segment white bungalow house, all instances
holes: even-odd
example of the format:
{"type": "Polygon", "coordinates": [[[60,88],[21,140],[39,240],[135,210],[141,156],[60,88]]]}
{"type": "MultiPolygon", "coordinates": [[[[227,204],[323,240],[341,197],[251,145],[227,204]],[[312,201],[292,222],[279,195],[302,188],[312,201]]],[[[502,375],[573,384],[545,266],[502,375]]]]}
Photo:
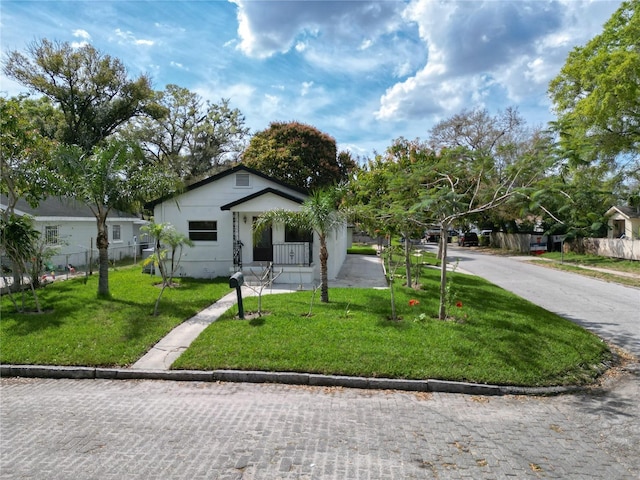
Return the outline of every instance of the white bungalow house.
{"type": "Polygon", "coordinates": [[[609,231],[609,238],[640,239],[640,209],[627,206],[613,206],[605,213],[608,217],[609,231]]]}
{"type": "MultiPolygon", "coordinates": [[[[307,191],[281,182],[260,172],[242,165],[238,165],[187,187],[182,192],[150,202],[147,207],[153,208],[155,222],[171,224],[194,242],[194,247],[185,247],[181,258],[179,275],[200,278],[210,278],[229,275],[238,271],[244,271],[245,280],[250,282],[271,264],[275,273],[284,272],[273,282],[300,285],[318,284],[320,279],[319,242],[313,235],[291,230],[283,225],[276,225],[264,231],[259,239],[253,236],[253,221],[264,212],[273,209],[298,210],[307,196],[307,191]]],[[[332,233],[327,240],[329,253],[328,266],[328,278],[332,279],[336,277],[346,257],[347,243],[347,229],[345,224],[344,228],[332,233]]]]}
{"type": "MultiPolygon", "coordinates": [[[[38,230],[48,246],[53,247],[55,253],[46,264],[61,272],[69,265],[84,267],[92,259],[96,262],[98,257],[96,245],[97,228],[95,216],[87,206],[73,199],[50,197],[41,201],[36,208],[31,207],[26,201],[19,199],[14,209],[14,213],[19,216],[28,215],[34,219],[34,228],[38,230]]],[[[147,223],[138,216],[112,209],[107,219],[109,247],[109,259],[118,260],[140,254],[140,227],[147,223]]],[[[0,209],[5,210],[8,204],[6,196],[0,196],[0,209]]]]}

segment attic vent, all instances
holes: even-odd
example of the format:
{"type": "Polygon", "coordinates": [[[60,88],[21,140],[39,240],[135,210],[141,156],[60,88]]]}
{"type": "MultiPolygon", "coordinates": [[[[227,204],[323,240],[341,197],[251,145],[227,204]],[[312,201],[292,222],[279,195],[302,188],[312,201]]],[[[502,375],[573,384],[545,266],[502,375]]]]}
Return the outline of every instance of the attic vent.
{"type": "Polygon", "coordinates": [[[247,173],[237,173],[236,176],[236,187],[249,187],[250,185],[250,175],[247,173]]]}

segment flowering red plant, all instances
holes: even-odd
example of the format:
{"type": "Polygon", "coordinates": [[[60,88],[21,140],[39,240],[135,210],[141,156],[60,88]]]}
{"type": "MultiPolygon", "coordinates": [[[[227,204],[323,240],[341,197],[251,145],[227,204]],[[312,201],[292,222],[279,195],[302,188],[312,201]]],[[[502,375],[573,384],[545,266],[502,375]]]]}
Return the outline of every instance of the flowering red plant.
{"type": "Polygon", "coordinates": [[[461,308],[462,308],[463,304],[461,301],[459,301],[456,303],[456,307],[461,308]]]}
{"type": "Polygon", "coordinates": [[[419,300],[415,299],[410,299],[409,301],[409,305],[413,307],[414,306],[418,305],[420,303],[419,300]]]}

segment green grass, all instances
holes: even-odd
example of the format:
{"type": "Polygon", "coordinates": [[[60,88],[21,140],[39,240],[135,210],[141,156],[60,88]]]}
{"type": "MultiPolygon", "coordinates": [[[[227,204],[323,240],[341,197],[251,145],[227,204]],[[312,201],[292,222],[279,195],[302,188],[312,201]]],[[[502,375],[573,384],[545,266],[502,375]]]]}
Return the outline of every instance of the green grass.
{"type": "MultiPolygon", "coordinates": [[[[420,291],[396,286],[399,320],[390,320],[389,290],[330,288],[330,304],[321,304],[316,293],[311,316],[307,316],[313,295],[310,291],[263,296],[264,317],[237,321],[237,306],[207,329],[177,361],[173,368],[210,370],[220,368],[313,372],[331,374],[418,379],[431,378],[513,385],[538,386],[587,383],[596,377],[603,362],[611,358],[606,344],[583,329],[476,277],[455,273],[449,275],[452,294],[463,306],[450,308],[456,319],[441,321],[434,318],[438,302],[438,270],[424,268],[422,274],[420,291]],[[410,299],[419,300],[419,305],[409,307],[410,299]]],[[[180,287],[166,290],[161,303],[159,317],[152,316],[153,306],[158,293],[157,278],[141,274],[139,267],[119,269],[110,273],[111,300],[97,300],[97,275],[90,277],[86,286],[81,278],[54,283],[39,291],[45,314],[17,314],[6,296],[1,300],[0,337],[0,363],[103,366],[126,366],[132,364],[171,329],[229,291],[227,279],[207,280],[179,279],[180,287]]],[[[245,312],[257,309],[257,298],[245,298],[245,312]]]]}
{"type": "Polygon", "coordinates": [[[544,267],[571,272],[609,282],[640,288],[640,262],[631,260],[626,260],[590,255],[583,255],[572,253],[549,252],[542,255],[545,260],[532,260],[536,264],[544,267]],[[598,271],[589,268],[597,268],[609,270],[608,272],[598,271]],[[553,260],[552,263],[546,260],[553,260]]]}
{"type": "Polygon", "coordinates": [[[620,271],[624,272],[640,274],[640,261],[625,260],[607,257],[583,254],[554,252],[549,252],[542,255],[542,258],[545,258],[572,264],[588,266],[620,271]]]}
{"type": "Polygon", "coordinates": [[[112,300],[97,300],[97,273],[90,277],[85,285],[83,277],[51,284],[37,291],[44,313],[16,313],[12,304],[6,294],[0,301],[0,362],[7,364],[80,365],[91,366],[125,366],[134,362],[177,325],[229,292],[228,279],[206,280],[178,279],[180,286],[176,288],[166,289],[161,300],[158,317],[152,315],[155,301],[159,293],[158,278],[142,274],[139,266],[111,271],[109,281],[112,300]]]}
{"type": "Polygon", "coordinates": [[[370,245],[366,245],[362,244],[364,245],[354,245],[347,250],[348,255],[349,254],[356,254],[371,255],[375,255],[377,254],[377,250],[373,247],[370,245]]]}
{"type": "MultiPolygon", "coordinates": [[[[451,307],[458,320],[442,321],[432,318],[437,310],[438,270],[426,270],[421,281],[421,291],[396,286],[397,304],[402,320],[389,320],[390,310],[389,291],[362,289],[330,289],[330,304],[320,304],[316,295],[311,317],[307,316],[312,295],[309,291],[263,297],[263,309],[269,314],[250,320],[237,320],[237,307],[209,327],[173,365],[179,369],[228,369],[313,372],[317,373],[416,379],[430,378],[512,385],[542,386],[587,383],[598,375],[601,365],[610,355],[606,344],[594,335],[571,323],[478,278],[455,273],[450,275],[453,288],[462,307],[451,307]],[[409,299],[419,300],[419,305],[410,308],[409,299]],[[428,318],[416,321],[422,312],[428,318]]],[[[245,299],[245,312],[256,308],[256,298],[245,299]]]]}

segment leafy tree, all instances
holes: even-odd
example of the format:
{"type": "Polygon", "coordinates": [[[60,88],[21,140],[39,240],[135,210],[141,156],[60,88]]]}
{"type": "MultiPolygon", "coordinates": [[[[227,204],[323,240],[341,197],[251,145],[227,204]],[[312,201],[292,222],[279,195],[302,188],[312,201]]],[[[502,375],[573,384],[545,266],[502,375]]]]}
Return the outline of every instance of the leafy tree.
{"type": "Polygon", "coordinates": [[[605,24],[602,32],[582,47],[577,47],[571,51],[559,75],[550,83],[549,92],[559,119],[554,125],[560,136],[560,143],[566,156],[574,165],[599,160],[614,166],[611,162],[618,156],[618,162],[628,162],[628,171],[638,171],[638,156],[640,145],[640,59],[640,1],[624,1],[620,7],[605,24]]]}
{"type": "Polygon", "coordinates": [[[625,1],[605,24],[602,32],[586,44],[571,51],[559,75],[550,83],[549,90],[558,118],[551,126],[559,138],[559,154],[564,160],[562,167],[531,200],[532,207],[539,206],[544,208],[551,232],[565,233],[571,237],[606,235],[606,220],[603,215],[609,207],[617,203],[632,202],[640,183],[640,46],[640,1],[625,1]]]}
{"type": "Polygon", "coordinates": [[[346,215],[338,208],[341,195],[341,189],[336,187],[313,190],[307,199],[303,202],[299,211],[291,211],[280,209],[276,209],[265,212],[257,219],[254,228],[255,235],[259,235],[262,230],[274,224],[282,224],[303,231],[313,231],[317,235],[320,245],[320,251],[319,256],[321,268],[321,302],[329,303],[328,286],[328,269],[327,262],[329,255],[327,247],[327,237],[346,223],[346,215]]]}
{"type": "Polygon", "coordinates": [[[64,124],[61,140],[68,145],[77,145],[87,154],[94,148],[115,132],[118,127],[136,115],[159,114],[152,101],[153,95],[149,78],[143,75],[134,80],[128,80],[126,69],[120,60],[101,53],[89,44],[75,49],[70,43],[53,42],[44,39],[28,45],[28,56],[16,51],[10,51],[2,68],[5,74],[31,89],[44,95],[59,105],[64,117],[64,124]]]}
{"type": "Polygon", "coordinates": [[[338,156],[335,139],[311,126],[295,122],[284,123],[278,122],[272,122],[268,129],[259,132],[254,135],[242,156],[242,162],[246,165],[289,184],[303,188],[314,189],[323,188],[348,180],[348,175],[355,167],[355,163],[348,152],[342,152],[338,156]]]}
{"type": "Polygon", "coordinates": [[[148,77],[143,75],[134,80],[128,80],[126,69],[120,60],[104,55],[90,45],[75,48],[68,43],[52,42],[45,39],[29,44],[28,56],[16,51],[10,52],[2,68],[6,75],[49,98],[59,106],[64,118],[61,129],[61,141],[67,146],[56,169],[58,179],[57,192],[61,195],[73,196],[91,208],[97,220],[97,245],[100,257],[98,296],[108,296],[108,246],[106,218],[112,207],[126,210],[139,202],[152,187],[167,186],[167,176],[143,165],[144,159],[139,150],[121,143],[109,142],[109,138],[121,125],[138,115],[158,115],[162,112],[153,101],[153,94],[148,77]],[[152,185],[148,179],[155,176],[157,181],[152,185]]]}
{"type": "Polygon", "coordinates": [[[528,129],[524,121],[515,109],[510,108],[493,117],[485,110],[465,111],[439,123],[431,130],[429,142],[436,151],[435,163],[427,166],[424,176],[422,195],[414,208],[423,209],[429,212],[442,229],[441,242],[442,260],[439,319],[447,318],[446,231],[453,225],[460,227],[465,222],[478,221],[500,208],[506,208],[511,201],[516,205],[522,205],[540,181],[555,164],[556,159],[552,152],[550,136],[539,130],[528,129]]]}
{"type": "Polygon", "coordinates": [[[53,151],[56,147],[56,142],[50,137],[55,133],[47,130],[59,114],[46,99],[32,100],[22,96],[8,99],[0,98],[0,168],[1,174],[0,193],[7,196],[7,208],[3,212],[6,220],[13,211],[17,201],[22,198],[34,206],[47,195],[49,185],[52,181],[51,177],[50,160],[53,151]]]}
{"type": "Polygon", "coordinates": [[[193,242],[183,234],[175,229],[171,224],[165,223],[158,224],[153,222],[141,229],[151,235],[155,240],[154,249],[154,253],[144,261],[145,264],[151,263],[157,266],[162,278],[162,287],[154,307],[154,316],[157,316],[159,304],[161,298],[164,292],[165,288],[172,286],[175,273],[179,266],[184,246],[193,246],[193,242]],[[165,264],[170,253],[169,263],[170,267],[168,271],[165,264]]]}
{"type": "Polygon", "coordinates": [[[187,183],[200,179],[210,174],[221,165],[237,160],[244,147],[244,139],[250,131],[244,124],[245,119],[238,109],[232,109],[229,105],[229,99],[222,99],[219,104],[204,103],[199,95],[176,85],[167,85],[165,91],[156,92],[156,101],[164,110],[165,114],[160,118],[143,117],[128,129],[124,135],[141,143],[148,156],[158,163],[165,165],[173,171],[187,183]]]}
{"type": "Polygon", "coordinates": [[[61,176],[60,195],[70,191],[72,196],[90,207],[96,219],[97,225],[96,245],[99,252],[99,273],[98,296],[109,297],[108,270],[108,235],[106,221],[110,212],[115,209],[126,211],[135,211],[148,199],[175,189],[174,177],[159,170],[147,168],[145,157],[139,147],[110,139],[104,146],[94,147],[90,155],[85,155],[77,148],[69,148],[60,156],[57,170],[61,176]]]}
{"type": "MultiPolygon", "coordinates": [[[[439,123],[431,130],[428,142],[398,140],[389,148],[385,157],[380,157],[363,172],[358,173],[354,185],[356,203],[367,206],[369,216],[377,222],[376,228],[406,230],[418,228],[422,230],[433,224],[441,225],[440,255],[442,262],[439,318],[444,319],[447,314],[447,273],[446,266],[448,229],[476,219],[506,204],[510,200],[529,191],[542,176],[554,160],[549,154],[549,139],[540,132],[526,129],[523,121],[513,108],[496,116],[491,116],[484,110],[465,111],[439,123]]],[[[407,272],[410,272],[410,258],[405,250],[407,272]]]]}
{"type": "Polygon", "coordinates": [[[25,275],[29,276],[29,284],[37,312],[41,313],[41,309],[36,291],[39,279],[40,269],[36,267],[41,263],[42,258],[39,251],[38,240],[41,234],[33,227],[33,220],[29,217],[12,215],[0,217],[0,226],[1,246],[3,251],[11,261],[14,275],[14,283],[9,293],[12,302],[17,311],[24,311],[24,301],[21,309],[11,293],[12,289],[21,288],[25,275]]]}
{"type": "Polygon", "coordinates": [[[409,141],[400,137],[387,149],[384,155],[378,155],[355,174],[354,179],[350,184],[351,194],[348,198],[352,214],[361,226],[370,233],[384,233],[388,235],[400,235],[405,239],[403,251],[407,286],[412,287],[411,260],[412,245],[409,239],[422,235],[427,218],[424,211],[411,210],[422,190],[420,169],[425,157],[431,154],[431,150],[420,140],[409,141]]]}
{"type": "Polygon", "coordinates": [[[548,176],[539,183],[536,188],[528,197],[529,203],[523,210],[523,214],[542,212],[543,228],[550,234],[564,234],[569,239],[584,237],[602,237],[607,235],[607,220],[604,213],[623,196],[623,192],[619,191],[621,180],[619,175],[611,176],[605,164],[575,166],[571,168],[566,165],[558,173],[548,176]]]}

